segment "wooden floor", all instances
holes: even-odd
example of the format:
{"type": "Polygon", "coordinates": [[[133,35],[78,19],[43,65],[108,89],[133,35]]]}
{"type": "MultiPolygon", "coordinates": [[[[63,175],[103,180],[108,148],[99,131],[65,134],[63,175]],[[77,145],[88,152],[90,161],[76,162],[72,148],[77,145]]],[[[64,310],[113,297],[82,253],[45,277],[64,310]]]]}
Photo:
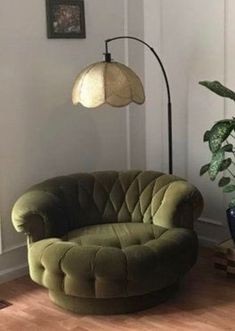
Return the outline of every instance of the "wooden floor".
{"type": "Polygon", "coordinates": [[[0,311],[0,331],[45,331],[49,330],[56,331],[64,330],[83,331],[161,331],[212,331],[231,330],[235,331],[235,279],[230,279],[213,269],[212,260],[209,254],[204,254],[199,259],[197,264],[186,278],[183,286],[180,292],[173,298],[167,302],[148,310],[138,313],[128,315],[108,316],[80,316],[62,310],[53,305],[48,298],[47,291],[32,283],[28,277],[25,277],[0,286],[0,297],[14,304],[0,311]]]}

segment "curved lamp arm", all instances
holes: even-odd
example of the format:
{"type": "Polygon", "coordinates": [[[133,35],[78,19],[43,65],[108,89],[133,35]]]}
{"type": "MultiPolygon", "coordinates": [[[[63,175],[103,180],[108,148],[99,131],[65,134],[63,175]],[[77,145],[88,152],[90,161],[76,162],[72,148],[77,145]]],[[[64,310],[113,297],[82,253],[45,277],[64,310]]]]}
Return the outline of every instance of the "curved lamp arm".
{"type": "Polygon", "coordinates": [[[111,62],[111,54],[109,53],[108,46],[109,43],[115,40],[122,39],[130,39],[135,40],[147,46],[154,55],[158,62],[161,68],[166,86],[167,91],[168,103],[168,143],[169,163],[169,173],[172,174],[173,170],[173,159],[172,138],[172,112],[171,97],[169,84],[166,72],[161,60],[156,52],[153,47],[152,47],[148,44],[142,40],[138,38],[130,36],[119,36],[109,39],[105,40],[105,61],[107,62],[111,62]]]}

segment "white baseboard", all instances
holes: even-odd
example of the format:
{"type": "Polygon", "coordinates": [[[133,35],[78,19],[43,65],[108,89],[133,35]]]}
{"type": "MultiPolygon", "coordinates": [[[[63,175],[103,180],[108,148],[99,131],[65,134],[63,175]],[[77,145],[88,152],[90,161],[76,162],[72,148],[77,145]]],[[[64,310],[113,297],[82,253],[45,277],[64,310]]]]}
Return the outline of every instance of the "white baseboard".
{"type": "Polygon", "coordinates": [[[198,219],[197,220],[198,223],[203,223],[215,226],[224,227],[224,223],[221,221],[216,220],[206,217],[201,217],[198,219]]]}
{"type": "Polygon", "coordinates": [[[16,244],[16,245],[3,250],[2,254],[0,256],[0,283],[4,283],[11,280],[18,278],[27,274],[28,274],[27,252],[27,247],[22,243],[18,244],[16,244]]]}
{"type": "Polygon", "coordinates": [[[201,246],[206,247],[210,247],[214,246],[218,244],[218,241],[211,238],[210,238],[203,236],[199,235],[198,238],[200,247],[201,246]]]}
{"type": "Polygon", "coordinates": [[[228,228],[226,224],[225,220],[211,219],[213,218],[204,217],[200,217],[195,224],[195,229],[198,235],[199,243],[202,246],[211,247],[217,245],[218,243],[223,241],[230,236],[228,228]]]}
{"type": "Polygon", "coordinates": [[[3,249],[2,252],[4,254],[17,250],[22,248],[26,248],[27,247],[27,243],[26,242],[22,242],[24,243],[21,243],[14,245],[11,246],[3,249]]]}
{"type": "Polygon", "coordinates": [[[13,268],[10,268],[0,272],[0,284],[11,280],[16,279],[28,274],[28,264],[24,264],[13,268]]]}

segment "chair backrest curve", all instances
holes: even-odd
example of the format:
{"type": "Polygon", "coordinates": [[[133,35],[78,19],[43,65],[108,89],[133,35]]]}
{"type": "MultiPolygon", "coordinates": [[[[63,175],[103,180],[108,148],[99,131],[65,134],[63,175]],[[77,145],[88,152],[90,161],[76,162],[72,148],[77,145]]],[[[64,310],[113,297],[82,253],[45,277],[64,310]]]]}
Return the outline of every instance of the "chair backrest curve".
{"type": "Polygon", "coordinates": [[[37,185],[37,189],[49,190],[62,199],[68,213],[70,229],[96,224],[122,222],[139,222],[152,223],[157,211],[161,204],[164,197],[164,193],[169,185],[174,182],[182,179],[175,176],[152,171],[139,171],[126,171],[120,172],[112,171],[108,171],[89,173],[83,173],[54,178],[37,185]]]}

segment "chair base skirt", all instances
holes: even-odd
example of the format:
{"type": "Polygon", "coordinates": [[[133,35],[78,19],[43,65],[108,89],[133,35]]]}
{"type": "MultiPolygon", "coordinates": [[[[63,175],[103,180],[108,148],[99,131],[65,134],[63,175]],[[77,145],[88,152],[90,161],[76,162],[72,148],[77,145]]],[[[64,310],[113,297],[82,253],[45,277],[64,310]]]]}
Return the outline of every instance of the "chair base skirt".
{"type": "Polygon", "coordinates": [[[122,298],[112,298],[108,299],[90,298],[80,298],[78,297],[65,295],[64,293],[56,291],[49,291],[49,295],[51,299],[54,303],[60,307],[78,314],[102,315],[117,314],[121,314],[130,313],[150,308],[168,299],[178,290],[179,286],[179,282],[177,282],[172,285],[166,288],[157,291],[142,295],[122,298]]]}

